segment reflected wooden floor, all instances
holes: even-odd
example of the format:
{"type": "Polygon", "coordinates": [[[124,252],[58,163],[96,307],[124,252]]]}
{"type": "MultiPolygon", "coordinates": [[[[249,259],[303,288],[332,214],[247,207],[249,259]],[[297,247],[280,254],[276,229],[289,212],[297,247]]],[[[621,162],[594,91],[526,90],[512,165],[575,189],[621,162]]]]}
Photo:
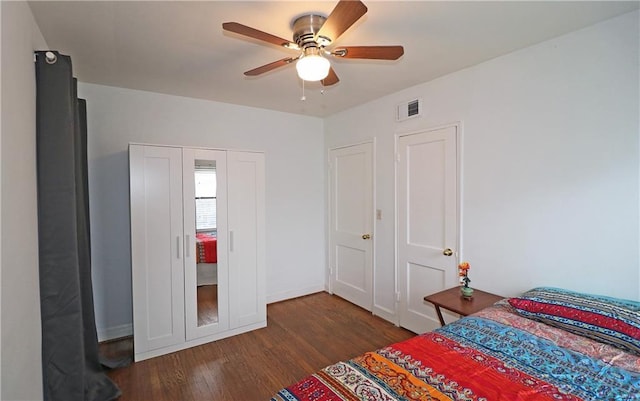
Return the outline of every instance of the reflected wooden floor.
{"type": "Polygon", "coordinates": [[[217,322],[218,320],[218,302],[217,285],[205,285],[197,287],[198,320],[198,326],[201,326],[217,322]]]}
{"type": "MultiPolygon", "coordinates": [[[[136,363],[127,367],[110,371],[109,376],[118,384],[123,394],[119,401],[254,401],[267,400],[280,389],[328,365],[415,336],[411,332],[396,326],[338,297],[323,292],[269,305],[268,310],[268,327],[190,349],[136,363]]],[[[132,340],[129,339],[100,345],[104,355],[115,357],[132,353],[132,340]]]]}

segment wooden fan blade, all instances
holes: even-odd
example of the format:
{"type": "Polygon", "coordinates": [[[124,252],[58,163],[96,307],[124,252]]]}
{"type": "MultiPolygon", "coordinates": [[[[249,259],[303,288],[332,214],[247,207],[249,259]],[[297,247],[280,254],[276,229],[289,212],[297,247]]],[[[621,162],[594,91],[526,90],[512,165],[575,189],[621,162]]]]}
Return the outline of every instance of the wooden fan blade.
{"type": "Polygon", "coordinates": [[[329,73],[327,77],[324,78],[321,82],[323,86],[330,86],[335,84],[340,81],[332,67],[330,67],[329,73]]]}
{"type": "Polygon", "coordinates": [[[332,51],[332,55],[343,58],[364,59],[396,60],[404,54],[404,50],[402,46],[347,46],[338,48],[332,51]]]}
{"type": "Polygon", "coordinates": [[[251,76],[256,76],[267,72],[286,65],[296,60],[298,58],[285,58],[280,60],[264,65],[248,71],[244,72],[244,75],[251,76]]]}
{"type": "Polygon", "coordinates": [[[319,37],[325,37],[332,41],[334,41],[348,29],[352,25],[367,12],[367,8],[361,1],[353,0],[341,0],[335,7],[322,26],[315,37],[316,42],[319,37]]]}
{"type": "Polygon", "coordinates": [[[242,35],[280,46],[294,49],[298,49],[298,46],[290,41],[270,34],[247,26],[241,24],[236,22],[226,22],[222,25],[224,30],[242,35]]]}

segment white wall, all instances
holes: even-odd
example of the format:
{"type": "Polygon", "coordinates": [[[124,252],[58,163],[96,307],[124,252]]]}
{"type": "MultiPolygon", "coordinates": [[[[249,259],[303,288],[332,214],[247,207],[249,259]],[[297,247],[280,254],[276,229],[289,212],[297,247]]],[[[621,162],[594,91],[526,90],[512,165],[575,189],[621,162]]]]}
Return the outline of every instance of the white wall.
{"type": "Polygon", "coordinates": [[[41,333],[39,291],[37,239],[37,217],[35,143],[35,72],[32,51],[45,49],[46,45],[26,2],[1,2],[2,41],[1,80],[1,191],[1,348],[1,383],[0,400],[42,400],[41,333]]]}
{"type": "MultiPolygon", "coordinates": [[[[471,261],[473,285],[510,296],[535,285],[552,285],[636,299],[640,298],[639,245],[639,176],[638,11],[406,90],[322,120],[307,117],[212,102],[80,83],[79,94],[88,100],[90,184],[96,324],[103,335],[130,329],[131,315],[127,157],[127,143],[140,142],[264,150],[267,158],[267,293],[270,302],[322,289],[324,280],[325,169],[324,162],[327,148],[376,137],[376,201],[385,218],[377,223],[375,305],[394,308],[393,135],[456,121],[463,122],[462,258],[471,261]],[[417,97],[425,99],[426,116],[403,123],[393,121],[396,103],[417,97]]],[[[40,332],[36,243],[35,90],[32,49],[47,47],[25,2],[2,2],[2,65],[1,204],[2,400],[41,400],[40,332]]]]}
{"type": "Polygon", "coordinates": [[[132,317],[128,181],[128,142],[134,142],[256,150],[264,151],[266,155],[267,301],[271,302],[323,290],[324,286],[324,144],[321,119],[201,100],[81,83],[78,94],[87,100],[88,116],[88,145],[93,277],[97,327],[101,339],[129,333],[132,317]]]}
{"type": "Polygon", "coordinates": [[[394,160],[394,135],[458,121],[462,122],[462,259],[470,261],[473,286],[507,296],[514,295],[534,286],[549,285],[640,300],[639,221],[639,12],[633,12],[377,100],[325,119],[326,149],[375,137],[377,141],[376,168],[376,203],[386,217],[377,222],[376,253],[375,311],[384,316],[382,308],[394,310],[394,160]],[[416,98],[424,99],[425,116],[400,123],[394,121],[396,103],[416,98]]]}

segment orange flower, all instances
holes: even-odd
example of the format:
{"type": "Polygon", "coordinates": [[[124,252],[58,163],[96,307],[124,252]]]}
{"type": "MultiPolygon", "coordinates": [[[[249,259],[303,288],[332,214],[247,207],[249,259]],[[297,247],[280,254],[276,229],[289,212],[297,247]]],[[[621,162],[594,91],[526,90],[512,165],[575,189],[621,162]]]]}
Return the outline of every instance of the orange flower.
{"type": "Polygon", "coordinates": [[[469,282],[471,281],[468,276],[468,272],[470,268],[470,266],[469,262],[466,261],[462,262],[458,265],[459,270],[460,282],[464,284],[464,287],[468,287],[469,282]]]}

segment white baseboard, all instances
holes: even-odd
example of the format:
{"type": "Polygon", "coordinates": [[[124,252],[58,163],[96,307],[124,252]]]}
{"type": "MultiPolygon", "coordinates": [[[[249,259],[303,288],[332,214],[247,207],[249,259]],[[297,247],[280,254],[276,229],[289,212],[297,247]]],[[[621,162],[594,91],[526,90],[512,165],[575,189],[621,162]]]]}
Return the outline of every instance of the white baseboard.
{"type": "Polygon", "coordinates": [[[377,316],[380,317],[397,326],[399,326],[398,317],[395,311],[390,310],[381,306],[373,304],[373,308],[372,313],[377,316]]]}
{"type": "MultiPolygon", "coordinates": [[[[311,294],[324,291],[326,290],[323,283],[319,285],[311,286],[300,289],[286,291],[270,295],[267,298],[267,304],[278,302],[311,294]]],[[[133,335],[133,328],[132,324],[125,324],[123,325],[101,329],[97,329],[98,341],[102,342],[114,339],[133,335]]]]}
{"type": "Polygon", "coordinates": [[[287,291],[282,292],[274,294],[267,296],[267,304],[278,302],[311,294],[325,291],[324,283],[318,285],[310,286],[305,288],[287,291]]]}
{"type": "Polygon", "coordinates": [[[217,333],[209,336],[202,337],[192,340],[162,348],[144,352],[134,353],[134,361],[137,362],[154,357],[182,350],[196,346],[205,344],[210,342],[262,328],[267,326],[266,320],[229,330],[221,333],[217,333]]]}
{"type": "Polygon", "coordinates": [[[102,342],[118,338],[125,337],[133,335],[133,328],[132,324],[126,324],[109,328],[97,329],[98,342],[102,342]]]}

